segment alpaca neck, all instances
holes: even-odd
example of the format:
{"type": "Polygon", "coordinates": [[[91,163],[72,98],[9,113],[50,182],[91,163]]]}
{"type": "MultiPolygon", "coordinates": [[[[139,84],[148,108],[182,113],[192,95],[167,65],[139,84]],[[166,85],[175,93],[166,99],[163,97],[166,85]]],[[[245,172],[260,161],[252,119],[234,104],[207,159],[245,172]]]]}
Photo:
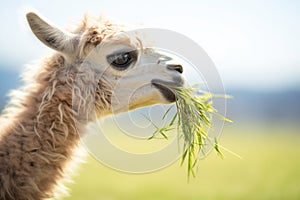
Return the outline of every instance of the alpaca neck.
{"type": "Polygon", "coordinates": [[[51,79],[47,76],[42,80],[38,80],[40,85],[30,91],[26,91],[27,95],[23,98],[21,107],[17,115],[7,119],[7,121],[15,119],[7,124],[5,130],[0,133],[0,199],[42,199],[52,197],[54,188],[63,177],[64,179],[67,163],[71,159],[74,150],[78,145],[80,137],[79,133],[83,133],[85,125],[91,118],[86,114],[89,110],[84,107],[82,103],[75,103],[75,110],[72,101],[72,88],[68,81],[62,81],[58,79],[51,79]]]}

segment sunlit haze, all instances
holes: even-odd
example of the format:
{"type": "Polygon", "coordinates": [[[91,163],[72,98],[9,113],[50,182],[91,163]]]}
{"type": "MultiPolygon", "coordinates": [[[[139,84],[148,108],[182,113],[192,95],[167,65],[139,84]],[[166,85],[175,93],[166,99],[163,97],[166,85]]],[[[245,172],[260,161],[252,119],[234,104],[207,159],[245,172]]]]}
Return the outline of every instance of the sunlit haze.
{"type": "Polygon", "coordinates": [[[258,89],[274,89],[297,88],[300,84],[300,38],[300,2],[296,1],[180,1],[167,2],[153,0],[149,1],[89,1],[85,0],[77,1],[41,1],[36,0],[32,1],[13,1],[0,3],[1,34],[0,41],[0,69],[21,71],[24,65],[32,60],[37,59],[51,51],[34,37],[29,28],[25,19],[26,10],[34,9],[53,22],[64,27],[79,19],[87,12],[96,15],[104,14],[108,18],[142,27],[161,28],[169,29],[183,34],[195,41],[207,52],[214,62],[220,73],[226,87],[258,89]]]}

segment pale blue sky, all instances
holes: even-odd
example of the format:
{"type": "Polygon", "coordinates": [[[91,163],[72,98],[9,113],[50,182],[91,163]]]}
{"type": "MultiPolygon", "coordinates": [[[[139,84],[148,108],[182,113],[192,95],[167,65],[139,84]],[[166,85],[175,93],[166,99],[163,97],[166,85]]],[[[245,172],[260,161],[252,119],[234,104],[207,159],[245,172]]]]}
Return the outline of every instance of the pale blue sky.
{"type": "Polygon", "coordinates": [[[125,22],[143,25],[143,27],[162,28],[170,29],[188,36],[202,46],[215,63],[224,81],[226,87],[253,88],[273,89],[300,86],[300,1],[288,1],[284,0],[278,1],[261,1],[257,0],[241,1],[228,0],[220,1],[211,0],[207,1],[164,1],[160,0],[142,1],[123,1],[119,0],[111,1],[104,0],[90,1],[86,0],[74,1],[44,0],[20,1],[1,1],[0,8],[1,35],[0,40],[0,68],[8,67],[13,70],[22,71],[23,65],[46,54],[50,50],[33,37],[26,23],[24,14],[26,10],[33,8],[37,10],[53,22],[61,26],[65,26],[81,18],[84,12],[88,12],[95,15],[103,14],[110,18],[125,22]]]}

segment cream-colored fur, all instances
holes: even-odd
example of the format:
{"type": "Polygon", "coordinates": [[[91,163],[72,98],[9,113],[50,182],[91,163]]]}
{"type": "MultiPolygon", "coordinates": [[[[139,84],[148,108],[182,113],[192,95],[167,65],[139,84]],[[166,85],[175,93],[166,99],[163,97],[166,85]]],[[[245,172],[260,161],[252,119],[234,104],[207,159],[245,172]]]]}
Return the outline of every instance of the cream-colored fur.
{"type": "Polygon", "coordinates": [[[12,93],[11,100],[0,119],[0,199],[14,199],[21,200],[44,199],[56,197],[55,188],[63,189],[60,183],[65,176],[68,169],[68,163],[73,157],[74,151],[78,147],[79,139],[85,132],[85,125],[96,118],[157,103],[170,103],[161,90],[153,86],[152,81],[157,80],[182,85],[181,73],[176,70],[170,69],[165,62],[161,62],[162,54],[143,47],[143,43],[139,37],[127,34],[118,26],[106,21],[99,21],[85,17],[76,30],[70,32],[57,28],[44,20],[34,13],[28,13],[27,17],[30,27],[39,40],[57,52],[44,59],[39,66],[31,66],[28,72],[24,75],[25,85],[12,93]],[[138,53],[137,61],[125,70],[118,70],[110,66],[106,59],[108,55],[118,51],[128,51],[137,49],[138,53]]]}

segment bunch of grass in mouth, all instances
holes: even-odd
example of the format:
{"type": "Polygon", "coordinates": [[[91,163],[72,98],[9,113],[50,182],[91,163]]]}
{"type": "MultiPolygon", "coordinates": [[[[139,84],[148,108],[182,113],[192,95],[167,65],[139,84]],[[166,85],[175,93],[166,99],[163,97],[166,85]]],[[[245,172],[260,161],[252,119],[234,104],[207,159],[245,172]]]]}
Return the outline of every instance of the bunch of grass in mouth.
{"type": "MultiPolygon", "coordinates": [[[[211,127],[212,121],[212,115],[215,115],[225,121],[231,122],[230,120],[217,113],[217,110],[213,107],[212,102],[212,98],[226,98],[229,96],[223,95],[214,95],[208,92],[201,91],[200,92],[196,86],[192,87],[181,87],[171,88],[176,97],[176,101],[175,102],[177,110],[175,114],[172,118],[171,122],[161,128],[155,125],[154,125],[156,129],[152,136],[148,139],[151,139],[155,137],[159,134],[167,139],[167,135],[169,131],[176,129],[179,135],[179,139],[183,138],[183,152],[181,162],[182,166],[185,162],[187,163],[188,179],[191,175],[195,176],[195,172],[194,169],[200,156],[201,151],[202,152],[205,145],[212,145],[217,154],[223,158],[223,154],[220,150],[220,147],[218,143],[217,138],[211,138],[208,134],[209,129],[214,127],[211,127]]],[[[164,113],[163,120],[169,114],[172,107],[171,107],[164,113]]]]}

